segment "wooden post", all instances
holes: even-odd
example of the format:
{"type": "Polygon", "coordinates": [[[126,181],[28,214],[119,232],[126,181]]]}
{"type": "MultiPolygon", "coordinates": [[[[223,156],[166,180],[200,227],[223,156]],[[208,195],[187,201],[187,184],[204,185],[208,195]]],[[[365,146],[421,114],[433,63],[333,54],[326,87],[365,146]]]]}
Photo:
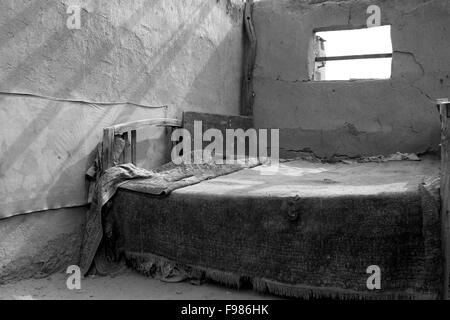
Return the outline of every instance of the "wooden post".
{"type": "Polygon", "coordinates": [[[182,122],[176,119],[168,118],[154,118],[150,119],[146,119],[130,122],[123,123],[108,127],[103,129],[102,160],[102,172],[115,165],[113,157],[114,145],[114,136],[122,136],[125,141],[124,149],[119,159],[120,163],[129,163],[130,160],[136,166],[137,143],[136,139],[137,133],[137,129],[149,126],[162,126],[174,128],[182,127],[182,122]],[[131,131],[131,144],[130,141],[130,133],[131,131]]]}
{"type": "Polygon", "coordinates": [[[124,132],[126,133],[123,133],[123,138],[125,142],[125,144],[123,152],[123,157],[124,163],[130,163],[130,143],[128,135],[128,132],[124,132]]]}
{"type": "Polygon", "coordinates": [[[136,159],[137,149],[136,151],[137,145],[137,137],[136,130],[132,130],[131,133],[131,163],[135,165],[136,165],[136,159]]]}
{"type": "Polygon", "coordinates": [[[102,163],[102,170],[105,171],[109,168],[113,166],[113,155],[114,133],[114,129],[110,127],[108,128],[104,128],[103,132],[102,149],[103,160],[102,163]]]}
{"type": "Polygon", "coordinates": [[[439,99],[437,102],[440,110],[441,126],[441,179],[440,183],[441,203],[441,225],[443,260],[444,277],[443,282],[443,299],[447,300],[449,296],[449,280],[450,272],[449,268],[450,258],[450,226],[449,222],[450,200],[450,102],[446,99],[439,99]]]}
{"type": "Polygon", "coordinates": [[[253,72],[255,64],[256,58],[256,37],[253,22],[252,16],[253,0],[247,0],[244,10],[244,26],[246,38],[245,37],[244,52],[244,65],[242,85],[241,100],[241,115],[248,116],[252,116],[253,114],[254,93],[253,88],[253,72]]]}

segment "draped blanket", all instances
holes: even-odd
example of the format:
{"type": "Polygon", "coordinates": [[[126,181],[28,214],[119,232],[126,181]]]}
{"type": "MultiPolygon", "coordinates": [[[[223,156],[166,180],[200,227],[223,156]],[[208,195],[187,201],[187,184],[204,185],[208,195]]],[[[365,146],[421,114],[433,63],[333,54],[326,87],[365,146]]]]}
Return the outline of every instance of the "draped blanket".
{"type": "MultiPolygon", "coordinates": [[[[80,258],[80,267],[84,275],[88,272],[93,262],[102,240],[104,233],[110,234],[111,230],[106,223],[108,211],[102,209],[114,195],[119,187],[125,187],[133,182],[134,187],[139,186],[148,194],[159,196],[167,196],[172,191],[179,188],[198,183],[204,180],[231,173],[246,168],[254,167],[260,163],[255,159],[248,159],[246,160],[238,161],[234,164],[217,164],[213,162],[198,165],[194,164],[186,164],[176,165],[170,162],[154,170],[148,170],[136,167],[132,164],[127,164],[115,166],[105,171],[97,180],[91,193],[91,204],[88,212],[82,244],[80,258]]],[[[96,175],[91,172],[91,177],[96,175]]]]}
{"type": "MultiPolygon", "coordinates": [[[[288,297],[305,298],[368,299],[435,299],[441,296],[443,279],[439,205],[439,179],[412,179],[410,185],[400,178],[394,179],[400,186],[400,190],[371,193],[342,193],[332,196],[326,192],[305,196],[309,190],[301,189],[301,183],[307,181],[310,187],[316,189],[348,190],[343,177],[351,167],[341,166],[342,177],[334,170],[302,176],[282,176],[293,172],[295,166],[280,169],[280,174],[274,177],[258,178],[256,170],[242,170],[223,178],[218,178],[174,192],[167,199],[148,195],[143,183],[141,188],[133,182],[118,191],[107,216],[113,220],[116,244],[133,268],[145,274],[175,281],[183,279],[210,280],[238,288],[251,286],[254,290],[288,297]],[[379,266],[381,271],[381,290],[369,290],[367,268],[373,265],[379,266]],[[294,185],[300,196],[285,196],[283,192],[294,185]],[[265,189],[270,196],[256,196],[265,189]],[[236,186],[238,191],[232,193],[230,185],[236,186]],[[321,178],[334,177],[335,182],[321,178]],[[257,184],[265,179],[268,184],[257,184]]],[[[395,166],[396,170],[404,169],[409,174],[415,174],[405,165],[395,166]]],[[[357,185],[358,177],[354,172],[348,182],[357,185]]],[[[309,166],[303,162],[298,169],[305,173],[309,166]]],[[[391,181],[368,181],[388,186],[391,181]]]]}
{"type": "Polygon", "coordinates": [[[257,161],[232,165],[220,165],[213,163],[198,165],[169,163],[153,170],[140,169],[130,164],[117,166],[107,170],[97,181],[94,190],[81,252],[81,266],[85,275],[92,266],[101,267],[108,248],[138,271],[165,281],[196,281],[211,280],[233,287],[251,286],[257,291],[298,298],[377,299],[435,299],[442,295],[442,260],[439,197],[439,179],[426,170],[422,171],[419,163],[413,169],[406,164],[391,167],[383,165],[371,170],[385,170],[398,173],[387,181],[383,171],[375,171],[383,177],[366,182],[374,185],[397,186],[396,192],[386,187],[385,192],[367,193],[342,192],[351,186],[356,188],[361,177],[351,165],[319,172],[328,166],[302,163],[281,168],[279,174],[266,180],[257,178],[259,170],[240,170],[258,165],[257,161]],[[381,266],[381,290],[368,290],[366,268],[372,265],[381,266]],[[309,190],[302,188],[302,182],[316,190],[334,187],[334,197],[325,192],[307,196],[309,190]],[[233,172],[234,174],[171,193],[177,189],[233,172]],[[294,187],[301,196],[284,195],[294,187]],[[257,196],[259,190],[267,190],[269,196],[257,196]],[[239,193],[230,192],[232,183],[238,187],[239,193]],[[416,177],[403,180],[403,175],[416,177]],[[295,175],[297,169],[303,175],[295,175]],[[352,177],[345,180],[350,171],[352,177]]]}

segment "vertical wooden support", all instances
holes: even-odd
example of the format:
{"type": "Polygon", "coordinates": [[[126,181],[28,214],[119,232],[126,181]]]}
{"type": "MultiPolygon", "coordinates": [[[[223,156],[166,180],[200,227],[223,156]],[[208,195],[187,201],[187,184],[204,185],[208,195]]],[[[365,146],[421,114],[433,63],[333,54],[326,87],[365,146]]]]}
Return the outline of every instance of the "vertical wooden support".
{"type": "Polygon", "coordinates": [[[149,126],[161,126],[173,128],[181,127],[182,122],[176,119],[166,118],[156,118],[152,119],[146,119],[130,122],[120,124],[105,128],[103,129],[102,152],[102,172],[117,164],[118,161],[121,164],[130,162],[136,165],[137,159],[137,132],[136,130],[142,127],[149,126]],[[121,136],[125,143],[124,147],[119,159],[115,159],[116,163],[114,163],[114,159],[113,157],[115,136],[121,136]],[[131,131],[131,142],[129,141],[131,131]]]}
{"type": "MultiPolygon", "coordinates": [[[[119,163],[117,164],[124,164],[125,162],[125,145],[124,148],[122,152],[119,157],[119,163]]],[[[124,135],[126,134],[122,134],[121,137],[123,139],[124,139],[124,135]]]]}
{"type": "Polygon", "coordinates": [[[104,128],[103,132],[102,149],[103,159],[102,166],[102,170],[104,171],[113,166],[113,155],[114,133],[114,129],[110,127],[111,128],[104,128]]]}
{"type": "Polygon", "coordinates": [[[123,159],[124,163],[129,163],[130,161],[131,156],[130,153],[130,143],[128,135],[128,132],[126,132],[123,134],[123,138],[125,142],[125,144],[123,154],[123,159]]]}
{"type": "Polygon", "coordinates": [[[441,181],[440,185],[441,201],[441,224],[443,259],[444,276],[443,287],[443,299],[447,300],[449,296],[449,280],[450,272],[449,268],[450,258],[450,226],[449,222],[450,200],[450,102],[446,99],[439,99],[438,102],[440,112],[441,124],[441,181]]]}
{"type": "Polygon", "coordinates": [[[243,76],[241,98],[241,115],[248,116],[252,116],[253,114],[254,95],[253,84],[253,72],[255,64],[256,58],[256,37],[252,18],[253,0],[247,0],[244,10],[244,26],[245,32],[244,57],[243,76]]]}
{"type": "Polygon", "coordinates": [[[171,145],[169,152],[169,157],[171,157],[171,153],[173,149],[174,151],[175,146],[177,145],[178,141],[172,141],[171,138],[173,134],[174,130],[176,130],[176,128],[175,127],[171,127],[170,130],[170,134],[169,138],[170,142],[170,147],[171,145]]]}
{"type": "Polygon", "coordinates": [[[136,130],[132,130],[131,133],[131,163],[135,165],[136,165],[136,130]]]}

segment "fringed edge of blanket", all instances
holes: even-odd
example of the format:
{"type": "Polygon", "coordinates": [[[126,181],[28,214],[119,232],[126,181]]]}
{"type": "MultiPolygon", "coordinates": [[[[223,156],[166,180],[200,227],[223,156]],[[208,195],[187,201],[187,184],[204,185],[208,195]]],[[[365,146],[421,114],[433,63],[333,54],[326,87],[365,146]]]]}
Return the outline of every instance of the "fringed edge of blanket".
{"type": "Polygon", "coordinates": [[[254,291],[260,293],[267,294],[267,293],[283,297],[309,300],[314,299],[360,300],[433,300],[438,298],[437,294],[430,293],[422,293],[390,292],[368,293],[353,290],[337,288],[311,287],[313,286],[287,284],[264,278],[253,278],[225,271],[179,263],[161,256],[149,253],[126,252],[125,256],[128,263],[133,269],[147,276],[158,278],[163,281],[171,282],[170,277],[183,280],[209,280],[239,290],[244,282],[250,282],[254,291]],[[175,274],[169,274],[175,271],[175,274]]]}
{"type": "Polygon", "coordinates": [[[232,288],[240,289],[243,280],[238,275],[228,272],[212,269],[178,263],[166,258],[156,255],[148,253],[143,253],[127,252],[125,255],[127,263],[135,270],[147,276],[158,278],[163,281],[172,282],[170,279],[175,278],[186,280],[209,280],[214,281],[232,288]]]}
{"type": "Polygon", "coordinates": [[[269,293],[280,296],[291,298],[296,298],[308,300],[313,299],[320,299],[351,300],[433,300],[437,299],[437,295],[427,293],[423,294],[413,293],[395,292],[366,293],[353,290],[329,287],[315,287],[303,285],[294,285],[282,283],[272,280],[261,278],[256,278],[252,280],[254,290],[263,293],[269,293]]]}

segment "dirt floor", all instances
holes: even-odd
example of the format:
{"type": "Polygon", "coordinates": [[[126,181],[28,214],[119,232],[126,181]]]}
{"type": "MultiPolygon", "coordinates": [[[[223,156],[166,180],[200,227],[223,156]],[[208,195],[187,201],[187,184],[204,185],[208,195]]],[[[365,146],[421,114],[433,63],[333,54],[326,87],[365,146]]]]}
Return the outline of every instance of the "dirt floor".
{"type": "Polygon", "coordinates": [[[39,279],[30,279],[0,286],[0,300],[52,300],[56,299],[71,300],[79,300],[124,299],[153,300],[190,299],[207,300],[214,299],[233,300],[274,299],[275,297],[255,293],[250,290],[241,290],[239,291],[214,284],[210,284],[194,285],[188,282],[176,283],[167,283],[146,277],[130,270],[128,270],[123,273],[115,277],[100,277],[98,276],[88,277],[81,280],[81,290],[71,290],[67,289],[66,282],[68,275],[64,273],[55,274],[47,278],[39,279]]]}

